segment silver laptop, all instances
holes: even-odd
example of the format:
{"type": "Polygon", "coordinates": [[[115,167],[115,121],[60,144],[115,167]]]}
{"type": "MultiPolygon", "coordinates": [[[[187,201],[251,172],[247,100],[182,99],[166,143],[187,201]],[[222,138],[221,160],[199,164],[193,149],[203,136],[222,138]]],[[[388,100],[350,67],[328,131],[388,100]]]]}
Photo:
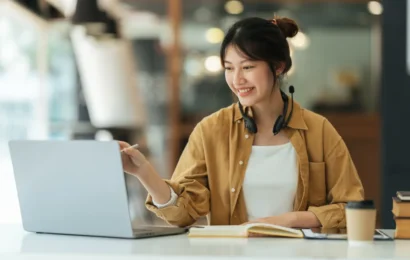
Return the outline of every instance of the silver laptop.
{"type": "Polygon", "coordinates": [[[186,232],[186,228],[162,226],[133,226],[130,214],[125,178],[122,166],[118,143],[114,141],[101,142],[97,141],[10,141],[9,146],[14,172],[24,229],[30,232],[81,235],[126,238],[138,238],[178,234],[186,232]]]}

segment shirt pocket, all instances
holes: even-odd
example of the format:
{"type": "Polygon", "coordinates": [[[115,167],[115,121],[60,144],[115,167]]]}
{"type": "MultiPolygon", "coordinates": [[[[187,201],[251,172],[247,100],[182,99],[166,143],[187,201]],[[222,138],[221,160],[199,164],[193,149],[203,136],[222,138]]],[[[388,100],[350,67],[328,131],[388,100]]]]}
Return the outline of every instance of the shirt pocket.
{"type": "Polygon", "coordinates": [[[326,204],[326,189],[325,166],[325,162],[309,162],[309,205],[316,206],[321,206],[326,204]]]}

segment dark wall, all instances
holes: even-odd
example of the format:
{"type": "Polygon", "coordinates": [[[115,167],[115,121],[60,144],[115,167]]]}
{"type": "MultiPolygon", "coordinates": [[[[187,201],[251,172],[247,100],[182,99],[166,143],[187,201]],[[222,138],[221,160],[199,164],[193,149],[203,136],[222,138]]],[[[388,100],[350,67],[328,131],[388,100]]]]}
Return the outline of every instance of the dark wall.
{"type": "Polygon", "coordinates": [[[64,16],[53,6],[49,4],[48,4],[44,1],[43,5],[40,4],[41,0],[16,0],[14,1],[18,3],[37,15],[47,20],[50,19],[63,18],[64,16]]]}
{"type": "Polygon", "coordinates": [[[382,201],[382,226],[385,228],[394,228],[394,223],[391,211],[392,207],[392,198],[398,190],[410,190],[410,77],[407,73],[406,62],[406,30],[406,9],[407,7],[406,0],[385,0],[383,3],[384,9],[382,27],[383,34],[382,39],[382,81],[381,100],[382,130],[382,177],[381,181],[382,201]]]}

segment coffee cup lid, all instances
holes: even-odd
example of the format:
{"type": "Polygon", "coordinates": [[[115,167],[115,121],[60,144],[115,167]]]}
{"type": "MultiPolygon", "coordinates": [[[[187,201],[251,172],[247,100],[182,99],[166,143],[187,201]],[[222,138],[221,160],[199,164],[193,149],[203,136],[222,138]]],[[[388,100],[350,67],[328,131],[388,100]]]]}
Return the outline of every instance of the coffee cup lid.
{"type": "Polygon", "coordinates": [[[373,200],[364,200],[360,201],[349,201],[346,206],[346,208],[353,209],[375,209],[375,206],[373,200]]]}

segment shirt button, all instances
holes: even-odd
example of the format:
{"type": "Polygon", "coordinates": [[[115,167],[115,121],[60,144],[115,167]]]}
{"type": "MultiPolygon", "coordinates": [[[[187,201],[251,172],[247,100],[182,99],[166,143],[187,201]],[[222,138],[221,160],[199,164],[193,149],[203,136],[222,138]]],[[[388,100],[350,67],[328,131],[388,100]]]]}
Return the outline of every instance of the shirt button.
{"type": "Polygon", "coordinates": [[[245,138],[248,139],[249,137],[248,133],[247,135],[246,133],[245,138]]]}
{"type": "Polygon", "coordinates": [[[238,162],[240,163],[238,164],[243,165],[243,161],[242,160],[238,162]]]}
{"type": "Polygon", "coordinates": [[[231,191],[233,194],[235,192],[235,188],[232,188],[231,191]]]}
{"type": "Polygon", "coordinates": [[[240,120],[235,121],[239,124],[240,122],[240,120]]]}

